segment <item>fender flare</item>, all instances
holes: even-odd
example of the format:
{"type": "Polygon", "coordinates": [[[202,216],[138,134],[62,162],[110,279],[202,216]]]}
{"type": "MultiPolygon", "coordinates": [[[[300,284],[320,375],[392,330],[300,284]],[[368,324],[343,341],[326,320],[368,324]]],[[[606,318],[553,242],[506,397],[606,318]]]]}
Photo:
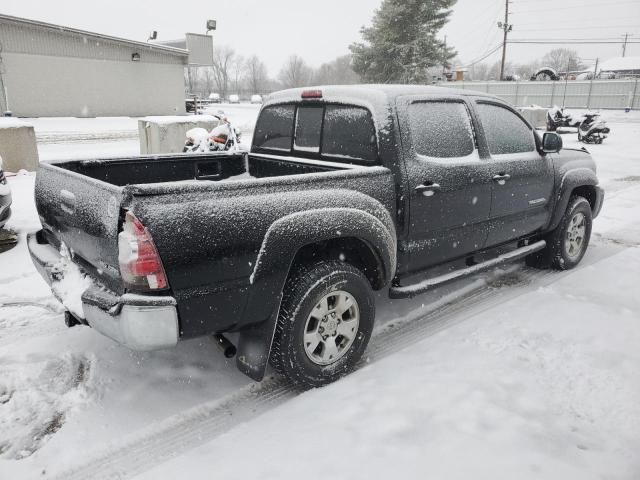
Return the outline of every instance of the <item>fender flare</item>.
{"type": "Polygon", "coordinates": [[[570,200],[571,194],[576,188],[586,186],[596,187],[599,183],[595,172],[588,168],[577,168],[569,171],[564,174],[561,180],[555,207],[550,223],[547,230],[552,230],[556,228],[564,215],[570,200]]]}
{"type": "Polygon", "coordinates": [[[383,270],[383,286],[389,284],[395,274],[396,265],[397,241],[394,225],[389,216],[387,225],[377,217],[363,210],[336,207],[338,208],[324,208],[293,213],[274,222],[265,235],[251,279],[253,287],[244,313],[262,321],[240,332],[236,362],[238,369],[253,379],[258,381],[263,378],[267,366],[274,335],[284,286],[294,259],[298,251],[305,246],[320,241],[341,238],[356,238],[364,242],[372,251],[383,270]],[[268,301],[265,309],[265,297],[268,301]]]}
{"type": "Polygon", "coordinates": [[[273,270],[284,269],[288,272],[296,253],[304,246],[320,241],[341,238],[356,238],[365,242],[376,256],[384,270],[383,277],[383,284],[389,283],[395,272],[397,243],[395,229],[392,231],[377,218],[368,212],[352,208],[342,208],[338,207],[304,211],[291,214],[273,223],[267,232],[260,250],[251,279],[252,284],[259,282],[273,270]]]}

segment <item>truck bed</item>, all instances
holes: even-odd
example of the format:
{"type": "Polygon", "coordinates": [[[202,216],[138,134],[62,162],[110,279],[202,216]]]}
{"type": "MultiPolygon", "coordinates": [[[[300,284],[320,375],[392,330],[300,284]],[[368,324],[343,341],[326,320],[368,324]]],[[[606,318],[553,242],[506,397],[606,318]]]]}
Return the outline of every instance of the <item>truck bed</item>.
{"type": "Polygon", "coordinates": [[[187,286],[189,276],[201,269],[213,270],[220,280],[249,276],[263,237],[269,225],[281,215],[309,207],[313,193],[338,188],[383,198],[386,205],[393,198],[391,173],[384,167],[365,167],[306,159],[268,155],[214,153],[65,161],[43,165],[36,181],[36,204],[43,227],[41,241],[70,250],[76,263],[106,287],[119,294],[124,293],[118,262],[118,234],[121,230],[125,211],[130,210],[149,228],[164,260],[173,287],[187,286]],[[193,254],[199,250],[206,260],[193,254]],[[232,245],[235,250],[233,254],[226,250],[232,245]],[[189,250],[182,248],[187,243],[189,250]]]}
{"type": "Polygon", "coordinates": [[[147,156],[88,160],[77,160],[54,163],[55,166],[111,185],[121,187],[132,185],[186,181],[192,180],[205,181],[221,181],[240,176],[247,178],[260,178],[295,175],[353,168],[349,165],[321,162],[269,155],[253,155],[222,153],[180,155],[147,156]]]}

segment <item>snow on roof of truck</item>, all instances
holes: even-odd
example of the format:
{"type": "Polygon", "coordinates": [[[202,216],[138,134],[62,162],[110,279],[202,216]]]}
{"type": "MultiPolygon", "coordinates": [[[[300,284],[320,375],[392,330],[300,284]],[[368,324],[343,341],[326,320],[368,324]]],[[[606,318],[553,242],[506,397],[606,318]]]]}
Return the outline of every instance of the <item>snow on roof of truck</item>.
{"type": "Polygon", "coordinates": [[[279,91],[269,95],[268,100],[281,102],[291,100],[300,101],[302,92],[310,90],[318,90],[322,91],[323,99],[331,101],[339,98],[343,102],[347,101],[351,98],[358,100],[366,100],[370,101],[383,99],[387,100],[401,96],[408,95],[448,95],[459,96],[463,95],[492,96],[482,92],[450,88],[434,85],[412,85],[390,84],[360,84],[356,85],[339,85],[319,86],[296,88],[279,91]]]}
{"type": "Polygon", "coordinates": [[[372,112],[377,129],[382,132],[387,131],[390,126],[390,106],[396,97],[411,95],[421,95],[480,96],[498,99],[498,97],[481,92],[430,85],[367,84],[359,84],[357,85],[345,85],[313,86],[289,89],[273,93],[269,95],[263,105],[267,106],[287,102],[301,102],[303,92],[322,92],[321,99],[326,102],[361,106],[367,108],[372,112]]]}

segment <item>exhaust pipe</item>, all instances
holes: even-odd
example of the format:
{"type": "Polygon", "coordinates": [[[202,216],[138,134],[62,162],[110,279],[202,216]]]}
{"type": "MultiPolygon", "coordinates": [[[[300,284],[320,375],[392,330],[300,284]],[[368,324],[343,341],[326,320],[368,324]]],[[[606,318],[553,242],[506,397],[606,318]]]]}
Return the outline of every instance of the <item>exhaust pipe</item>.
{"type": "Polygon", "coordinates": [[[236,346],[227,339],[224,335],[220,334],[215,334],[211,337],[213,337],[214,342],[222,352],[225,357],[229,359],[234,357],[236,354],[236,346]]]}

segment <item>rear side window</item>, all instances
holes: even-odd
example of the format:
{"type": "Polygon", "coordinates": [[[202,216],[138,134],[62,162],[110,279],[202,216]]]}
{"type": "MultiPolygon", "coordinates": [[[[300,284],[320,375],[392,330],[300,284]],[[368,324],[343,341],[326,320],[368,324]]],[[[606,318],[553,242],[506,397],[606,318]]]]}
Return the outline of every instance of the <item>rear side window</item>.
{"type": "Polygon", "coordinates": [[[411,104],[408,110],[412,143],[416,152],[421,155],[437,158],[457,158],[469,156],[474,152],[475,146],[474,135],[469,115],[465,105],[457,102],[421,102],[411,104]]]}
{"type": "Polygon", "coordinates": [[[358,107],[333,105],[327,105],[325,113],[324,128],[322,144],[322,155],[329,157],[340,157],[374,162],[377,158],[376,132],[371,114],[367,109],[358,107]]]}
{"type": "Polygon", "coordinates": [[[255,130],[253,144],[258,148],[290,152],[293,138],[295,107],[294,105],[277,105],[264,108],[259,117],[255,130]]]}
{"type": "Polygon", "coordinates": [[[532,130],[521,118],[511,111],[503,107],[491,104],[479,103],[477,107],[489,149],[490,153],[494,155],[530,152],[534,151],[536,147],[532,130]]]}
{"type": "Polygon", "coordinates": [[[320,139],[322,130],[323,110],[323,106],[300,106],[297,111],[295,135],[294,149],[298,151],[313,152],[320,152],[320,139]]]}

